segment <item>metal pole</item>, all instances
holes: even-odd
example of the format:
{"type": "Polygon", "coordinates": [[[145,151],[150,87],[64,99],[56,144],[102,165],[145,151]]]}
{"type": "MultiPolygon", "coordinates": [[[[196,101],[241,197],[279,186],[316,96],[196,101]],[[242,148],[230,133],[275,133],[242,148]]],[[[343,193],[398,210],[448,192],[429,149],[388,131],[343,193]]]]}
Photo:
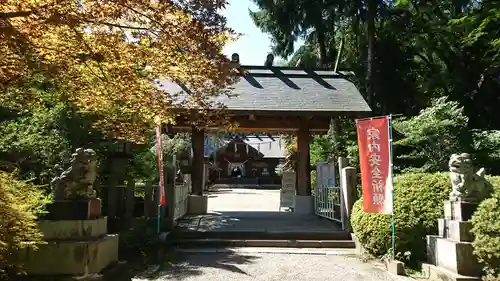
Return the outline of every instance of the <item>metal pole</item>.
{"type": "Polygon", "coordinates": [[[389,123],[389,162],[390,164],[389,171],[391,178],[391,186],[392,214],[391,221],[392,235],[391,239],[392,245],[392,259],[394,259],[395,251],[395,224],[394,203],[394,194],[393,173],[393,150],[392,146],[393,142],[392,135],[392,115],[389,115],[388,119],[389,123]]]}

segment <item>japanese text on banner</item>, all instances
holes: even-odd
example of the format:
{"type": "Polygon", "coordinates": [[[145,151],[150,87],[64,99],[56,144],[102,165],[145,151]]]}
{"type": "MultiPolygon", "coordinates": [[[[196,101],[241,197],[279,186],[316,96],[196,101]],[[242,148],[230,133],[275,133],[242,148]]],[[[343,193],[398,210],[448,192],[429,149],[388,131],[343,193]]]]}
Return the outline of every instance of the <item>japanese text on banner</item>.
{"type": "Polygon", "coordinates": [[[377,118],[357,121],[358,145],[360,156],[360,164],[362,179],[363,207],[365,212],[376,213],[392,213],[392,179],[390,163],[389,119],[386,117],[377,118]]]}

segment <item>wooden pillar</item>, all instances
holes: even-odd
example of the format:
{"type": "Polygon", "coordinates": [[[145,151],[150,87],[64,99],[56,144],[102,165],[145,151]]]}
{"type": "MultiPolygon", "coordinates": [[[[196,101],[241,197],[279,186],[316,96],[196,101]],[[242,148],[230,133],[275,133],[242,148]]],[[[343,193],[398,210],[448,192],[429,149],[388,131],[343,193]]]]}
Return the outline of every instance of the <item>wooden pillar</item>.
{"type": "Polygon", "coordinates": [[[297,139],[297,149],[298,153],[297,170],[297,196],[307,196],[311,195],[310,167],[310,135],[309,128],[307,124],[303,124],[298,130],[297,139]]]}
{"type": "Polygon", "coordinates": [[[202,129],[198,129],[193,126],[192,131],[191,138],[193,155],[192,162],[191,183],[192,181],[192,195],[203,195],[203,183],[204,161],[204,132],[202,129]]]}
{"type": "Polygon", "coordinates": [[[153,190],[152,183],[151,181],[147,181],[145,185],[144,194],[145,194],[144,199],[144,215],[146,218],[150,218],[154,216],[154,207],[153,190]]]}
{"type": "Polygon", "coordinates": [[[113,176],[110,177],[113,177],[109,182],[108,186],[107,187],[107,213],[108,219],[113,220],[115,219],[117,211],[117,199],[118,201],[117,194],[117,185],[115,180],[113,176]]]}
{"type": "Polygon", "coordinates": [[[126,222],[130,222],[132,220],[134,211],[135,204],[134,195],[135,183],[133,179],[128,179],[127,182],[125,189],[125,212],[124,216],[126,222]]]}

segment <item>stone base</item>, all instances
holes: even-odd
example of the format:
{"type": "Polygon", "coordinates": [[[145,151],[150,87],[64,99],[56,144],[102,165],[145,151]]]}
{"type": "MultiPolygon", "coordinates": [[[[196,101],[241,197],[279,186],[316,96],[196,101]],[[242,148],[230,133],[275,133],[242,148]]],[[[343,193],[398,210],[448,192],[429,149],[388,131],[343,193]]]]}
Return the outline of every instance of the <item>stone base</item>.
{"type": "Polygon", "coordinates": [[[314,214],[314,197],[312,196],[302,196],[296,195],[294,199],[294,212],[298,214],[314,214]]]}
{"type": "Polygon", "coordinates": [[[439,236],[444,238],[448,238],[454,241],[461,242],[472,242],[474,237],[470,230],[471,230],[472,226],[470,222],[459,221],[446,219],[438,219],[438,232],[439,236]]]}
{"type": "Polygon", "coordinates": [[[393,274],[398,275],[406,275],[404,263],[399,261],[393,260],[391,261],[387,261],[386,263],[387,271],[393,274]]]}
{"type": "Polygon", "coordinates": [[[432,235],[427,235],[427,261],[432,264],[450,271],[455,274],[474,277],[482,275],[482,267],[477,260],[473,253],[473,248],[471,242],[458,242],[432,235]]]}
{"type": "Polygon", "coordinates": [[[481,277],[473,277],[460,275],[439,267],[429,264],[426,263],[422,264],[422,271],[424,276],[426,276],[426,280],[431,280],[452,281],[481,281],[481,277]]]}
{"type": "Polygon", "coordinates": [[[467,221],[471,218],[478,206],[478,203],[465,202],[461,201],[453,202],[449,201],[445,201],[444,206],[444,218],[450,220],[463,221],[467,221]]]}
{"type": "Polygon", "coordinates": [[[101,199],[97,198],[91,199],[67,200],[59,200],[52,202],[54,203],[47,204],[47,208],[48,214],[44,218],[48,220],[81,220],[96,219],[101,217],[101,199]]]}
{"type": "Polygon", "coordinates": [[[353,242],[354,240],[355,246],[355,254],[358,256],[363,257],[367,256],[367,252],[368,253],[361,243],[360,242],[358,238],[356,237],[354,233],[351,233],[351,238],[353,242]]]}
{"type": "Polygon", "coordinates": [[[106,235],[97,239],[88,241],[53,241],[39,247],[38,250],[24,250],[21,254],[27,275],[68,275],[75,276],[98,273],[111,264],[118,261],[118,235],[106,235]]]}
{"type": "Polygon", "coordinates": [[[93,220],[63,220],[57,221],[43,220],[38,222],[38,227],[44,236],[44,240],[55,240],[59,239],[70,240],[89,240],[101,237],[107,234],[107,217],[103,217],[93,220]]]}
{"type": "Polygon", "coordinates": [[[207,214],[208,204],[208,196],[206,195],[188,195],[187,201],[188,205],[187,210],[187,214],[192,215],[200,215],[207,214]]]}

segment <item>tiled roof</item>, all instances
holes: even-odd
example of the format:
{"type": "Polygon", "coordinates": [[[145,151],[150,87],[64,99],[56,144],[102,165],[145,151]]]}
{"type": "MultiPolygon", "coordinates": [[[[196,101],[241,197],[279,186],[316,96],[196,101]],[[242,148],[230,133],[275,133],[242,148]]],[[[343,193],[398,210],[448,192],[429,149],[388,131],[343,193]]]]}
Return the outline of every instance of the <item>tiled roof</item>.
{"type": "Polygon", "coordinates": [[[285,158],[285,145],[280,137],[273,137],[273,139],[263,136],[260,140],[256,138],[249,138],[248,140],[244,140],[245,143],[251,146],[261,153],[262,153],[264,158],[285,158]]]}
{"type": "MultiPolygon", "coordinates": [[[[344,75],[326,70],[309,70],[287,67],[242,66],[241,79],[232,87],[232,97],[222,96],[216,99],[221,102],[230,110],[241,111],[270,111],[319,112],[370,113],[370,108],[353,83],[347,80],[344,75]]],[[[186,93],[189,89],[175,83],[160,79],[158,82],[162,88],[172,93],[186,93]]]]}
{"type": "MultiPolygon", "coordinates": [[[[258,137],[250,137],[243,139],[243,142],[254,148],[262,154],[264,158],[285,158],[285,145],[282,139],[278,136],[274,136],[271,138],[268,136],[260,136],[258,137]]],[[[217,145],[207,137],[205,137],[205,143],[204,156],[207,157],[216,151],[228,145],[233,139],[226,139],[223,141],[224,145],[218,144],[217,145]]]]}

